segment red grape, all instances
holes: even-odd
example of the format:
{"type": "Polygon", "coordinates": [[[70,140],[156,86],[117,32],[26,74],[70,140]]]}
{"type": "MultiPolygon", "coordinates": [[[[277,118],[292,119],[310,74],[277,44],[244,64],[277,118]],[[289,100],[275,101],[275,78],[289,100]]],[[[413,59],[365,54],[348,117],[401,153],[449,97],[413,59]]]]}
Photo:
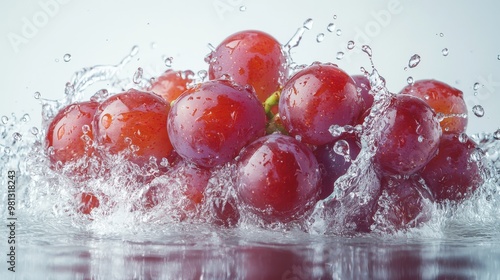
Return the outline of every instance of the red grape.
{"type": "Polygon", "coordinates": [[[360,145],[354,135],[347,135],[342,137],[337,141],[320,146],[313,152],[319,164],[321,173],[321,190],[320,199],[324,199],[330,195],[333,191],[335,182],[340,176],[344,175],[351,164],[351,160],[355,160],[360,151],[360,145]],[[347,155],[348,159],[345,159],[347,155]]]}
{"type": "Polygon", "coordinates": [[[169,69],[156,79],[153,83],[150,90],[156,94],[161,96],[169,103],[173,101],[179,97],[183,92],[187,90],[188,85],[193,82],[192,76],[195,74],[191,71],[176,71],[169,69]]]}
{"type": "Polygon", "coordinates": [[[260,101],[263,102],[274,92],[278,90],[287,76],[286,58],[278,41],[268,34],[260,31],[249,30],[236,33],[228,37],[220,43],[211,55],[209,62],[209,77],[211,80],[220,78],[224,75],[229,75],[236,83],[253,86],[260,101]]]}
{"type": "Polygon", "coordinates": [[[279,134],[271,134],[257,140],[245,148],[240,154],[237,165],[237,176],[236,191],[239,198],[249,211],[269,222],[287,222],[298,218],[313,206],[318,199],[320,178],[318,163],[307,146],[292,137],[279,134]]]}
{"type": "Polygon", "coordinates": [[[89,156],[93,154],[94,148],[89,141],[93,141],[92,124],[93,116],[100,103],[91,101],[72,104],[60,110],[50,124],[47,131],[46,138],[46,146],[52,150],[48,153],[51,163],[54,164],[59,161],[64,164],[77,161],[85,156],[89,156]]]}
{"type": "Polygon", "coordinates": [[[464,100],[462,91],[452,87],[442,82],[434,80],[419,80],[410,85],[406,86],[400,93],[416,96],[422,99],[426,102],[438,113],[444,114],[444,118],[440,124],[444,133],[452,133],[459,134],[465,132],[468,120],[467,117],[467,108],[464,100]]]}
{"type": "Polygon", "coordinates": [[[357,87],[357,89],[364,101],[364,104],[363,111],[365,111],[372,107],[372,106],[374,102],[374,96],[370,93],[371,87],[370,82],[366,76],[362,75],[354,75],[352,77],[357,87]]]}
{"type": "Polygon", "coordinates": [[[335,65],[329,64],[313,64],[313,65],[300,71],[287,81],[282,91],[279,103],[279,113],[285,127],[292,136],[300,136],[303,142],[315,145],[324,145],[337,139],[329,132],[329,128],[333,125],[345,126],[346,125],[355,125],[363,109],[363,100],[357,91],[356,86],[352,78],[346,73],[335,65]]]}
{"type": "Polygon", "coordinates": [[[436,153],[441,135],[441,130],[435,113],[429,105],[419,98],[408,95],[396,95],[391,98],[388,106],[375,121],[374,127],[378,130],[374,136],[374,144],[376,147],[376,152],[374,156],[374,161],[380,168],[382,173],[389,174],[409,175],[415,173],[427,164],[436,153]]]}
{"type": "Polygon", "coordinates": [[[215,80],[200,84],[188,90],[177,99],[170,112],[167,126],[172,144],[180,156],[200,166],[211,167],[226,163],[236,157],[241,149],[252,141],[265,134],[266,122],[266,117],[263,106],[252,91],[227,80],[215,80]]]}
{"type": "Polygon", "coordinates": [[[415,177],[403,178],[386,177],[381,180],[382,186],[382,193],[378,202],[378,208],[375,217],[375,227],[383,231],[395,231],[418,226],[423,223],[429,221],[431,217],[431,205],[434,200],[431,194],[424,184],[415,177]]]}
{"type": "Polygon", "coordinates": [[[169,139],[166,127],[168,114],[170,106],[165,100],[154,94],[131,89],[129,91],[111,96],[100,105],[96,113],[94,120],[94,129],[97,143],[108,150],[112,154],[117,154],[126,151],[134,151],[126,155],[130,161],[141,166],[150,162],[150,157],[154,157],[158,160],[171,157],[173,149],[169,139]]]}
{"type": "Polygon", "coordinates": [[[470,196],[482,183],[479,164],[471,158],[478,146],[472,140],[468,139],[463,143],[460,141],[459,136],[450,134],[443,136],[439,145],[438,154],[422,169],[421,174],[437,201],[449,200],[456,201],[460,201],[470,196]]]}

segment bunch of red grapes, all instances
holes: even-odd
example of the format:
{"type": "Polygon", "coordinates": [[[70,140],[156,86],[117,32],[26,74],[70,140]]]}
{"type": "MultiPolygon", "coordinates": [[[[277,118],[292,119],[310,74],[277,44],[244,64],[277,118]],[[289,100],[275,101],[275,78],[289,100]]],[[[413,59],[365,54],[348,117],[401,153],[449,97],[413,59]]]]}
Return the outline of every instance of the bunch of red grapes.
{"type": "MultiPolygon", "coordinates": [[[[229,200],[224,209],[214,208],[223,224],[235,224],[240,214],[252,214],[266,223],[286,223],[304,219],[321,199],[346,203],[347,192],[342,198],[335,194],[336,183],[348,170],[362,150],[371,150],[370,164],[375,171],[369,202],[361,204],[362,211],[346,215],[346,222],[354,223],[354,231],[365,232],[374,229],[374,223],[395,229],[403,229],[417,225],[430,219],[429,205],[446,201],[460,201],[472,195],[482,182],[479,163],[472,158],[478,146],[465,133],[467,122],[467,110],[461,91],[437,80],[421,80],[407,86],[400,93],[385,95],[385,107],[374,106],[380,102],[367,77],[361,75],[351,76],[334,64],[314,63],[291,74],[288,58],[277,39],[261,31],[242,31],[228,37],[207,56],[209,80],[195,83],[191,71],[168,70],[156,79],[149,88],[118,93],[101,102],[94,100],[72,104],[62,109],[51,122],[46,133],[46,145],[52,168],[58,170],[73,163],[71,170],[64,173],[73,179],[82,181],[96,175],[88,170],[85,165],[73,165],[80,160],[92,158],[104,166],[111,155],[122,155],[125,160],[140,167],[155,161],[167,161],[157,176],[168,174],[182,181],[185,212],[193,211],[207,198],[206,189],[214,170],[224,165],[234,165],[234,186],[219,185],[214,188],[234,188],[234,197],[220,198],[229,200]],[[341,133],[333,133],[332,128],[344,128],[341,133]]],[[[146,184],[147,188],[139,205],[141,209],[152,209],[168,197],[168,185],[146,184]]],[[[96,193],[88,192],[83,188],[78,197],[80,213],[89,214],[104,200],[113,200],[96,193]]],[[[147,184],[152,178],[142,178],[147,184]]]]}

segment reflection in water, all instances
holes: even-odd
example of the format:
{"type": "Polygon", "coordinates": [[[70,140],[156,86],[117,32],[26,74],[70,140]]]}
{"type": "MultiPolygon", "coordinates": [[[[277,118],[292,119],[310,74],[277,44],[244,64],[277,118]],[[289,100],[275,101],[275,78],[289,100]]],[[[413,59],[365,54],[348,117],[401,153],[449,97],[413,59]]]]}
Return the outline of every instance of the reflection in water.
{"type": "Polygon", "coordinates": [[[472,279],[500,279],[500,244],[494,239],[465,238],[450,240],[439,239],[425,240],[414,240],[401,238],[381,239],[371,236],[347,238],[341,237],[312,236],[296,233],[289,234],[265,232],[244,233],[243,230],[213,231],[206,229],[202,232],[188,233],[181,231],[165,236],[99,237],[75,232],[68,234],[61,233],[48,235],[41,232],[22,234],[20,238],[19,261],[17,277],[32,279],[120,279],[472,279]]]}

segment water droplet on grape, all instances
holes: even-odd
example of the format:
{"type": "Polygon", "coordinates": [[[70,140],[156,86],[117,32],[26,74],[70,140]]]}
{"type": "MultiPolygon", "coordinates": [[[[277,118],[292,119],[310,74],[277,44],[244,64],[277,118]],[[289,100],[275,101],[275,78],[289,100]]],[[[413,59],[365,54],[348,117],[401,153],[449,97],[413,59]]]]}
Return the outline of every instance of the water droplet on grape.
{"type": "Polygon", "coordinates": [[[337,29],[336,31],[336,35],[339,36],[343,35],[342,34],[342,30],[341,29],[337,29]]]}
{"type": "Polygon", "coordinates": [[[296,135],[295,138],[297,141],[301,142],[302,140],[302,136],[300,135],[296,135]]]}
{"type": "Polygon", "coordinates": [[[1,121],[3,124],[7,124],[8,120],[9,120],[7,116],[3,116],[1,117],[1,121]]]}
{"type": "Polygon", "coordinates": [[[409,76],[407,79],[407,83],[410,85],[412,85],[414,82],[414,80],[412,76],[409,76]]]}
{"type": "Polygon", "coordinates": [[[323,41],[325,36],[324,33],[319,33],[316,37],[316,41],[319,43],[323,41]]]}
{"type": "Polygon", "coordinates": [[[347,46],[348,49],[351,50],[355,47],[355,42],[351,40],[352,41],[348,41],[347,46]]]}
{"type": "Polygon", "coordinates": [[[462,143],[466,143],[468,139],[468,137],[466,133],[460,133],[458,137],[459,141],[462,143]]]}
{"type": "Polygon", "coordinates": [[[312,29],[313,25],[313,20],[312,18],[308,18],[303,24],[303,27],[307,29],[308,30],[312,29]]]}
{"type": "Polygon", "coordinates": [[[41,95],[41,93],[37,91],[37,92],[34,93],[34,98],[36,99],[40,99],[41,95]]]}
{"type": "Polygon", "coordinates": [[[243,5],[239,7],[239,10],[242,12],[246,11],[246,6],[243,5]]]}
{"type": "Polygon", "coordinates": [[[477,91],[480,87],[480,83],[476,82],[475,84],[474,82],[473,89],[473,90],[477,91]]]}
{"type": "Polygon", "coordinates": [[[418,54],[414,54],[410,59],[408,63],[408,67],[413,68],[417,66],[421,61],[421,58],[418,54]]]}
{"type": "Polygon", "coordinates": [[[105,129],[108,129],[110,126],[112,122],[112,116],[110,114],[107,114],[103,115],[101,119],[101,123],[105,129]]]}
{"type": "Polygon", "coordinates": [[[417,139],[419,141],[417,142],[421,142],[420,143],[424,141],[424,136],[423,135],[419,135],[417,139]]]}
{"type": "Polygon", "coordinates": [[[474,114],[478,117],[483,117],[485,113],[484,110],[484,108],[480,105],[477,105],[473,106],[472,110],[474,114]]]}
{"type": "Polygon", "coordinates": [[[142,78],[143,74],[143,69],[140,67],[138,67],[138,68],[134,74],[133,78],[133,82],[136,84],[139,84],[142,78]]]}
{"type": "Polygon", "coordinates": [[[335,28],[335,24],[333,23],[329,23],[327,26],[327,30],[330,32],[334,32],[335,28]]]}
{"type": "Polygon", "coordinates": [[[13,135],[14,140],[17,141],[21,141],[22,139],[22,135],[18,132],[14,132],[13,135]]]}
{"type": "Polygon", "coordinates": [[[343,127],[338,125],[331,125],[329,129],[330,134],[334,137],[337,137],[343,134],[345,131],[343,127]]]}
{"type": "Polygon", "coordinates": [[[63,58],[63,59],[65,62],[69,62],[71,59],[71,54],[68,53],[64,55],[63,58]]]}
{"type": "Polygon", "coordinates": [[[448,48],[444,48],[443,50],[442,48],[442,55],[444,56],[448,56],[449,52],[448,48]]]}
{"type": "Polygon", "coordinates": [[[172,68],[173,57],[165,57],[164,60],[165,65],[170,68],[171,66],[172,68]]]}

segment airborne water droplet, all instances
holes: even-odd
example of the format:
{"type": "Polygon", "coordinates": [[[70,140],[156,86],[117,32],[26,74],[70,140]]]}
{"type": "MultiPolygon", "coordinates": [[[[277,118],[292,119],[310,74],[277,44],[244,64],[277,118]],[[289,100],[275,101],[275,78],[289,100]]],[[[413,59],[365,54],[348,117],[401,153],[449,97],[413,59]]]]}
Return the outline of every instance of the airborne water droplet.
{"type": "Polygon", "coordinates": [[[312,29],[313,25],[313,20],[312,18],[308,18],[303,24],[303,27],[307,29],[308,30],[312,29]]]}
{"type": "Polygon", "coordinates": [[[143,74],[143,69],[140,67],[139,66],[136,72],[135,72],[133,77],[133,81],[135,84],[139,84],[142,78],[143,74]]]}
{"type": "Polygon", "coordinates": [[[202,82],[203,82],[208,75],[207,71],[205,70],[199,70],[197,73],[198,76],[202,82]]]}
{"type": "Polygon", "coordinates": [[[246,7],[247,6],[243,5],[239,7],[239,10],[242,12],[246,11],[246,7]]]}
{"type": "Polygon", "coordinates": [[[480,87],[480,83],[476,82],[475,84],[474,82],[473,89],[473,90],[477,91],[480,87]]]}
{"type": "Polygon", "coordinates": [[[407,83],[410,85],[412,85],[414,82],[414,80],[412,76],[409,76],[407,79],[407,83]]]}
{"type": "Polygon", "coordinates": [[[337,19],[337,15],[333,15],[333,19],[337,19]]]}
{"type": "Polygon", "coordinates": [[[18,132],[14,132],[13,135],[14,140],[17,141],[21,141],[22,139],[22,135],[18,132]]]}
{"type": "Polygon", "coordinates": [[[165,57],[164,60],[165,65],[168,67],[172,67],[173,57],[165,57]]]}
{"type": "Polygon", "coordinates": [[[37,135],[39,133],[39,129],[36,127],[32,127],[31,130],[31,132],[33,135],[37,135]]]}
{"type": "Polygon", "coordinates": [[[442,48],[442,55],[444,56],[448,56],[449,52],[448,48],[444,48],[443,50],[442,48]]]}
{"type": "Polygon", "coordinates": [[[316,38],[316,41],[319,43],[323,41],[325,36],[324,33],[319,33],[316,38]]]}
{"type": "Polygon", "coordinates": [[[327,30],[330,32],[334,32],[335,28],[335,24],[333,23],[329,23],[327,26],[327,30]]]}
{"type": "Polygon", "coordinates": [[[7,116],[3,116],[1,117],[1,121],[3,124],[7,124],[8,120],[9,120],[7,116]]]}
{"type": "Polygon", "coordinates": [[[339,51],[338,53],[337,51],[336,59],[339,60],[340,60],[344,57],[345,53],[341,51],[339,51]]]}
{"type": "Polygon", "coordinates": [[[497,55],[497,60],[500,60],[500,55],[497,55]]]}
{"type": "Polygon", "coordinates": [[[484,108],[480,105],[477,105],[473,106],[472,110],[474,114],[478,117],[483,117],[485,113],[484,110],[484,108]]]}
{"type": "Polygon", "coordinates": [[[336,31],[336,35],[339,36],[343,35],[342,34],[342,30],[341,29],[337,29],[336,31]]]}
{"type": "Polygon", "coordinates": [[[367,45],[363,45],[361,48],[363,52],[366,52],[364,53],[368,54],[369,57],[372,57],[372,49],[367,45]]]}
{"type": "Polygon", "coordinates": [[[348,41],[347,46],[348,49],[351,50],[354,48],[355,44],[355,42],[351,40],[352,41],[348,41]]]}
{"type": "Polygon", "coordinates": [[[21,119],[22,122],[28,122],[30,119],[30,115],[26,113],[26,115],[25,113],[21,119]]]}
{"type": "Polygon", "coordinates": [[[71,59],[71,54],[68,53],[64,55],[63,58],[63,59],[65,62],[69,62],[71,59]]]}
{"type": "Polygon", "coordinates": [[[497,140],[500,140],[500,128],[498,129],[493,133],[493,137],[497,140]]]}
{"type": "Polygon", "coordinates": [[[468,139],[468,137],[466,133],[460,133],[458,137],[459,141],[462,143],[466,143],[468,139]]]}
{"type": "Polygon", "coordinates": [[[444,33],[440,33],[439,35],[440,37],[444,37],[444,33]]]}
{"type": "Polygon", "coordinates": [[[39,99],[41,97],[41,93],[37,91],[37,92],[34,93],[34,97],[35,99],[39,99]]]}
{"type": "Polygon", "coordinates": [[[410,59],[408,63],[408,67],[413,68],[417,66],[420,62],[421,61],[421,57],[417,54],[414,54],[410,59]]]}

